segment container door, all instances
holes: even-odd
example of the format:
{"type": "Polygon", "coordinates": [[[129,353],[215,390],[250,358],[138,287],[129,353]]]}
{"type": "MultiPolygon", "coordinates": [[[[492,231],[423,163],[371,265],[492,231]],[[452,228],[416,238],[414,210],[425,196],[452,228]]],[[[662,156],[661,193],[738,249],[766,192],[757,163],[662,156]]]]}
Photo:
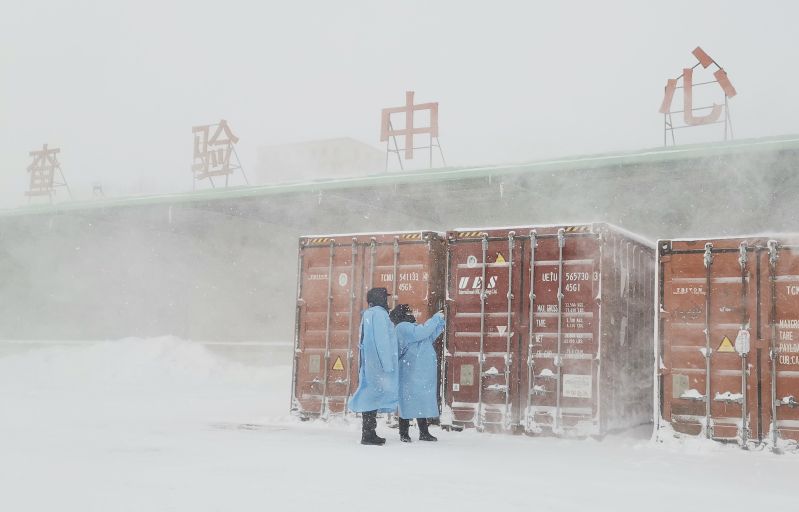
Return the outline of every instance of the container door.
{"type": "Polygon", "coordinates": [[[770,444],[776,448],[799,441],[799,258],[794,251],[799,250],[799,246],[781,245],[772,240],[768,245],[768,250],[763,256],[769,260],[764,261],[763,268],[768,268],[768,275],[761,280],[768,288],[768,292],[763,295],[768,297],[769,307],[763,308],[768,318],[764,324],[768,327],[765,334],[769,348],[768,366],[762,383],[764,411],[764,429],[767,429],[770,444]]]}
{"type": "Polygon", "coordinates": [[[331,240],[326,246],[304,247],[302,254],[298,308],[298,337],[295,358],[295,403],[292,408],[303,415],[325,417],[332,413],[345,413],[348,398],[357,387],[357,366],[355,356],[357,350],[359,325],[356,304],[360,304],[361,298],[358,292],[360,285],[362,252],[355,240],[348,244],[337,244],[331,240]]]}
{"type": "Polygon", "coordinates": [[[679,432],[717,439],[736,440],[741,443],[760,435],[757,419],[758,400],[756,341],[749,318],[756,318],[756,250],[743,241],[737,248],[732,242],[718,248],[709,242],[703,248],[670,251],[661,258],[662,280],[661,300],[662,360],[664,369],[661,374],[663,416],[679,432]]]}
{"type": "Polygon", "coordinates": [[[531,232],[529,244],[525,244],[525,253],[528,258],[527,278],[529,285],[528,304],[526,308],[526,370],[523,374],[524,425],[527,433],[573,433],[582,435],[598,433],[598,362],[597,358],[599,314],[600,261],[599,246],[595,235],[567,235],[562,228],[556,235],[536,236],[536,232],[531,232]]]}
{"type": "MultiPolygon", "coordinates": [[[[436,312],[444,308],[443,278],[440,266],[443,266],[443,248],[439,239],[430,234],[413,233],[393,236],[393,240],[373,242],[365,248],[367,282],[364,288],[364,297],[367,290],[372,287],[385,287],[389,294],[389,307],[392,308],[399,304],[409,304],[418,323],[424,323],[436,312]]],[[[441,344],[434,345],[439,359],[441,356],[441,344]]]]}
{"type": "Polygon", "coordinates": [[[450,301],[447,343],[447,399],[455,423],[474,426],[480,429],[502,430],[510,428],[519,422],[514,409],[514,401],[517,397],[519,316],[521,272],[520,244],[513,231],[506,236],[467,240],[456,240],[450,245],[449,278],[449,296],[450,301]]]}

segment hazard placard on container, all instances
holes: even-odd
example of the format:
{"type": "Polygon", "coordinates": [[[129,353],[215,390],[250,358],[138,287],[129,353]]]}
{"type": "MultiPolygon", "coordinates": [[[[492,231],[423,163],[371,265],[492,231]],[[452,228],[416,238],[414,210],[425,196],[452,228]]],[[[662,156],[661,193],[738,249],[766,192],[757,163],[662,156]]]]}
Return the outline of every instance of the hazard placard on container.
{"type": "Polygon", "coordinates": [[[506,263],[506,261],[504,257],[501,253],[497,253],[497,255],[495,263],[501,264],[502,263],[506,263]]]}
{"type": "Polygon", "coordinates": [[[343,370],[344,366],[342,362],[341,357],[337,357],[333,365],[332,369],[335,370],[343,370]]]}
{"type": "Polygon", "coordinates": [[[733,345],[731,340],[725,335],[722,340],[718,348],[717,347],[717,352],[723,352],[734,353],[735,349],[733,345]]]}

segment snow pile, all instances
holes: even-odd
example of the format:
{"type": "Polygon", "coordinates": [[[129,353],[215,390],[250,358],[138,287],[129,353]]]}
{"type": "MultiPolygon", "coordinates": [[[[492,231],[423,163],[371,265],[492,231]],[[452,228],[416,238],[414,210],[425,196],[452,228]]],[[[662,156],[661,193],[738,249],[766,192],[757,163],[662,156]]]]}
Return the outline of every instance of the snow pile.
{"type": "Polygon", "coordinates": [[[694,389],[690,389],[685,391],[680,395],[680,398],[687,399],[700,400],[704,398],[704,395],[702,394],[698,391],[694,389]]]}
{"type": "Polygon", "coordinates": [[[667,452],[687,457],[698,457],[707,454],[718,454],[722,457],[724,456],[737,457],[742,450],[738,445],[730,443],[726,444],[711,440],[703,436],[690,436],[662,435],[659,441],[655,442],[655,447],[667,452]]]}
{"type": "Polygon", "coordinates": [[[263,376],[263,372],[237,364],[224,361],[210,352],[200,344],[184,341],[173,336],[147,339],[130,338],[122,340],[90,344],[80,349],[61,347],[27,351],[9,358],[0,358],[0,384],[10,386],[47,387],[54,382],[67,380],[75,386],[86,387],[105,386],[161,389],[165,386],[196,386],[204,382],[224,380],[246,382],[263,376]]]}
{"type": "Polygon", "coordinates": [[[491,384],[487,386],[486,387],[487,390],[496,391],[503,391],[507,390],[507,386],[503,384],[491,384]]]}
{"type": "Polygon", "coordinates": [[[285,389],[290,377],[290,368],[284,366],[269,370],[230,362],[214,354],[201,345],[171,337],[149,339],[129,339],[91,344],[79,347],[40,348],[0,358],[0,395],[16,404],[19,409],[3,421],[21,428],[30,423],[71,422],[84,426],[94,422],[99,414],[106,421],[115,423],[141,423],[141,407],[160,421],[177,423],[229,419],[229,415],[240,416],[243,409],[256,411],[268,405],[287,407],[289,390],[280,396],[267,393],[272,389],[285,389]],[[40,401],[47,406],[36,407],[40,401]]]}
{"type": "Polygon", "coordinates": [[[723,393],[716,393],[713,400],[719,401],[730,402],[734,402],[739,401],[743,399],[743,395],[740,393],[734,393],[727,391],[723,393]]]}

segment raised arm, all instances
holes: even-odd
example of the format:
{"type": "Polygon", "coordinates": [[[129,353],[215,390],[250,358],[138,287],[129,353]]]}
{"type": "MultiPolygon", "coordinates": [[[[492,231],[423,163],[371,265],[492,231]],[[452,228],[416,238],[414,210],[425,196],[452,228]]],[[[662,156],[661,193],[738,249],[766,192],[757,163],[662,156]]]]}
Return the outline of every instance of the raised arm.
{"type": "Polygon", "coordinates": [[[445,324],[445,319],[442,313],[439,312],[434,315],[423,324],[413,324],[406,322],[401,323],[397,326],[397,330],[401,329],[406,337],[416,342],[421,342],[432,337],[435,338],[443,331],[445,324]]]}

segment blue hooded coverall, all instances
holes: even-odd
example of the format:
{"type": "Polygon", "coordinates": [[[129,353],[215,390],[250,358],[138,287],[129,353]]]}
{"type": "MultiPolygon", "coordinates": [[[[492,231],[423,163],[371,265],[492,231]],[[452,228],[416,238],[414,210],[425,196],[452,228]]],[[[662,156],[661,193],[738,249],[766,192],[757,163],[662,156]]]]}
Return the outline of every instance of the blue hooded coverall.
{"type": "Polygon", "coordinates": [[[385,308],[374,305],[362,313],[360,342],[359,346],[360,354],[359,384],[357,389],[349,401],[349,408],[354,412],[366,412],[376,410],[380,412],[395,412],[398,405],[399,384],[398,359],[398,344],[394,327],[385,308]]]}
{"type": "Polygon", "coordinates": [[[400,350],[399,369],[400,386],[399,391],[399,411],[401,419],[428,418],[434,418],[439,416],[439,412],[437,400],[437,356],[432,344],[443,330],[445,325],[445,319],[442,313],[437,313],[421,325],[409,322],[400,322],[396,327],[400,350]]]}

